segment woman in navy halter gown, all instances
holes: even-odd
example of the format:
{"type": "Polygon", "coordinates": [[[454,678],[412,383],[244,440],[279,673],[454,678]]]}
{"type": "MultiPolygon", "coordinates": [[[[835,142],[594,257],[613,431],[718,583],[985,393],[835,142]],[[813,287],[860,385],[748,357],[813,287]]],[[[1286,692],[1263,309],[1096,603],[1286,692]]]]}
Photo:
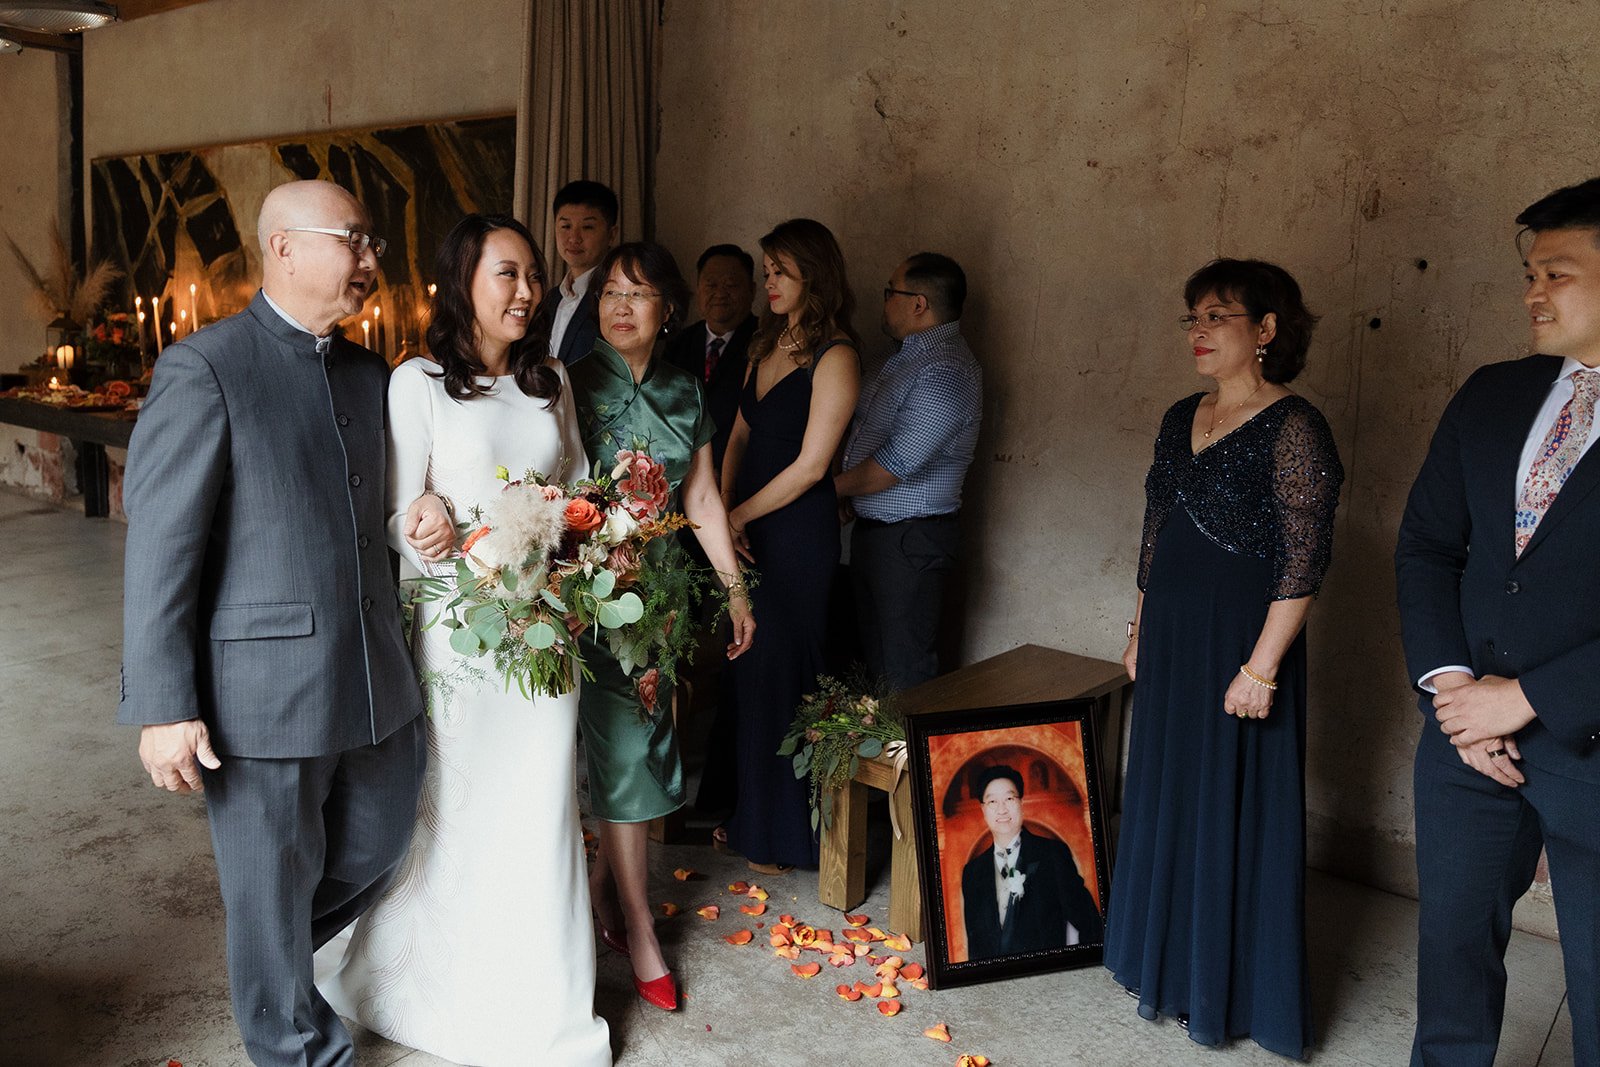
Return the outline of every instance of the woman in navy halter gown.
{"type": "Polygon", "coordinates": [[[825,226],[810,219],[792,219],[761,239],[767,307],[750,347],[750,365],[723,467],[723,488],[736,541],[760,573],[752,592],[752,609],[762,618],[763,640],[734,665],[736,704],[737,802],[726,828],[726,842],[763,874],[818,865],[818,848],[810,823],[807,781],[795,779],[790,759],[776,754],[801,699],[824,669],[823,650],[829,595],[840,552],[840,533],[831,467],[860,392],[858,357],[850,320],[854,304],[838,244],[825,226]]]}

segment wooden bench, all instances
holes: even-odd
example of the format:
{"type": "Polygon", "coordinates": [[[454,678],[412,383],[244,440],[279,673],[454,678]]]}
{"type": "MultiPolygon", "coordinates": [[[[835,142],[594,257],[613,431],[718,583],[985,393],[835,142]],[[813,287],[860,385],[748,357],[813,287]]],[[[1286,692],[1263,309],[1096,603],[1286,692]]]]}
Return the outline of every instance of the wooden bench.
{"type": "MultiPolygon", "coordinates": [[[[1122,725],[1132,686],[1121,663],[1095,659],[1029,644],[960,669],[913,688],[897,697],[901,712],[907,716],[944,710],[1052,702],[1065,699],[1091,698],[1097,701],[1096,718],[1108,805],[1114,810],[1120,793],[1122,725]]],[[[823,831],[820,850],[819,900],[843,912],[858,907],[866,897],[866,850],[868,789],[888,793],[903,835],[893,842],[890,869],[890,912],[886,929],[919,942],[924,940],[922,897],[912,813],[912,773],[909,765],[896,785],[892,761],[881,757],[862,761],[852,780],[835,792],[832,824],[823,831]]]]}

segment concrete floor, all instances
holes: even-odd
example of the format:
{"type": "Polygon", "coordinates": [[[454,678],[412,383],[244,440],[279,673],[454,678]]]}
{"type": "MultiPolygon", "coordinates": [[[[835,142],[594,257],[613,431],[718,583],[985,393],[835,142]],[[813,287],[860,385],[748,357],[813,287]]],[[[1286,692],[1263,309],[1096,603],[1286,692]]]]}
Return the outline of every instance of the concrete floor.
{"type": "MultiPolygon", "coordinates": [[[[0,866],[0,1062],[45,1067],[158,1067],[173,1058],[190,1067],[245,1063],[228,1005],[220,908],[201,801],[157,792],[137,767],[134,731],[113,727],[119,661],[123,527],[0,492],[0,541],[10,546],[0,566],[0,866]]],[[[720,937],[738,927],[730,918],[704,923],[692,910],[712,901],[737,915],[724,885],[750,876],[741,863],[702,846],[661,847],[653,859],[656,900],[681,904],[684,913],[660,924],[668,955],[686,984],[686,1009],[669,1017],[632,996],[626,960],[605,952],[600,961],[597,1008],[610,1022],[619,1063],[636,1067],[829,1064],[950,1065],[963,1052],[983,1053],[997,1066],[1283,1063],[1247,1041],[1221,1052],[1199,1048],[1172,1023],[1147,1023],[1100,967],[934,993],[904,990],[905,1011],[891,1020],[833,995],[835,981],[866,976],[860,966],[802,983],[763,944],[731,948],[720,937]],[[954,1043],[936,1045],[920,1032],[939,1020],[948,1023],[954,1043]],[[698,868],[708,879],[679,884],[670,873],[676,867],[698,868]]],[[[1314,875],[1309,899],[1315,1000],[1321,1041],[1312,1057],[1317,1064],[1383,1067],[1406,1062],[1413,1022],[1415,903],[1331,877],[1314,875]]],[[[1507,1067],[1571,1065],[1559,947],[1519,932],[1510,947],[1512,989],[1499,1065],[1507,1067]]],[[[837,931],[841,917],[816,901],[814,877],[795,875],[762,880],[772,894],[771,908],[837,931]]],[[[358,1032],[360,1067],[430,1067],[447,1061],[358,1032]]],[[[876,871],[877,888],[861,910],[886,920],[887,872],[876,871]]],[[[530,967],[560,965],[558,960],[529,960],[530,967]]]]}

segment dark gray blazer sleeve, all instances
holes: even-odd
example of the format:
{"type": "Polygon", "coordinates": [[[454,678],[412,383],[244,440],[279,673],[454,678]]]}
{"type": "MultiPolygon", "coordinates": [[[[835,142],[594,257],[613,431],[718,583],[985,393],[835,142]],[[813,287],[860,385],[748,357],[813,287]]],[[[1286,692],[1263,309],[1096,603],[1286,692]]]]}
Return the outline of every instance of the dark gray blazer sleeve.
{"type": "Polygon", "coordinates": [[[1475,386],[1481,370],[1462,387],[1446,408],[1407,501],[1400,528],[1395,556],[1398,604],[1407,666],[1413,684],[1426,673],[1448,666],[1473,664],[1470,645],[1466,636],[1461,607],[1461,577],[1466,566],[1472,526],[1461,455],[1463,397],[1475,386]]]}
{"type": "Polygon", "coordinates": [[[200,718],[196,679],[197,645],[204,638],[199,617],[202,576],[217,504],[227,479],[230,445],[228,419],[222,391],[208,362],[194,349],[181,343],[168,347],[157,364],[150,391],[132,435],[124,481],[124,505],[128,518],[124,587],[124,652],[122,693],[117,720],[125,724],[155,724],[200,718]]]}

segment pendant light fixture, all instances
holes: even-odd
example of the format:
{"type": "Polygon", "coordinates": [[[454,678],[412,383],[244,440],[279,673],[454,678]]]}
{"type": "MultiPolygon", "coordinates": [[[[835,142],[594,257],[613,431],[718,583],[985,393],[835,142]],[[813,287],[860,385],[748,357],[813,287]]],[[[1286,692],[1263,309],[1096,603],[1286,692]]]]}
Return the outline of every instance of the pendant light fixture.
{"type": "Polygon", "coordinates": [[[0,1],[0,27],[10,27],[43,33],[58,34],[76,33],[100,27],[120,20],[114,4],[97,0],[32,0],[24,3],[0,1]]]}

